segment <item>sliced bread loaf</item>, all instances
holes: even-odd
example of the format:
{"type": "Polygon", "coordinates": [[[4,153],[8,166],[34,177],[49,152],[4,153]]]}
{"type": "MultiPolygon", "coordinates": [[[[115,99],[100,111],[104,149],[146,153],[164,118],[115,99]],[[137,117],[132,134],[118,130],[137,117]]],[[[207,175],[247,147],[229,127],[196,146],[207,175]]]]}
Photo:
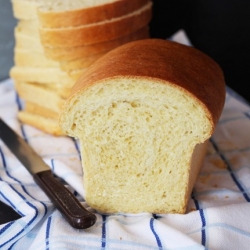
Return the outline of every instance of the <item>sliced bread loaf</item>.
{"type": "Polygon", "coordinates": [[[206,142],[212,135],[223,108],[225,99],[225,84],[223,74],[219,66],[210,58],[194,48],[165,40],[157,39],[147,39],[129,43],[111,51],[91,65],[73,87],[71,95],[64,105],[60,117],[60,126],[63,132],[80,140],[82,157],[84,185],[86,196],[86,200],[90,206],[104,213],[122,212],[135,213],[141,212],[160,213],[185,213],[188,201],[206,152],[206,142]]]}

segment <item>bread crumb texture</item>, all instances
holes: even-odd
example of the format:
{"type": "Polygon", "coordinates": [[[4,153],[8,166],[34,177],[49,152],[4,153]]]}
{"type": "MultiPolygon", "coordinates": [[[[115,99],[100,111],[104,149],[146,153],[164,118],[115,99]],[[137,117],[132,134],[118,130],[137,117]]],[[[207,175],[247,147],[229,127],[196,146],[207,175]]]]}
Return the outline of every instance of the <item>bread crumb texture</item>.
{"type": "Polygon", "coordinates": [[[186,167],[189,163],[194,146],[207,138],[210,124],[200,107],[183,93],[170,86],[139,79],[116,79],[105,84],[99,84],[86,91],[83,95],[73,100],[75,109],[68,118],[67,127],[71,127],[71,133],[80,136],[83,164],[85,166],[92,166],[84,169],[86,190],[91,190],[88,196],[93,202],[92,206],[114,212],[118,202],[121,211],[129,209],[136,213],[141,208],[145,208],[149,211],[154,211],[155,207],[159,207],[156,212],[163,212],[167,206],[173,213],[182,199],[183,208],[185,201],[185,192],[187,187],[188,171],[186,167]],[[83,104],[80,99],[84,100],[83,104]]]}
{"type": "MultiPolygon", "coordinates": [[[[160,78],[129,75],[124,74],[102,79],[75,92],[64,106],[60,119],[60,124],[63,131],[71,136],[79,138],[80,142],[84,175],[84,185],[88,204],[99,211],[107,213],[121,212],[136,213],[140,212],[161,213],[185,213],[187,203],[202,161],[202,155],[197,157],[193,153],[198,144],[202,145],[210,137],[214,127],[211,116],[200,100],[194,97],[194,95],[178,85],[160,78]]],[[[101,71],[92,67],[91,77],[101,71]]],[[[146,51],[142,50],[138,53],[141,59],[146,51]]],[[[143,59],[136,62],[143,67],[143,59]]],[[[129,64],[131,61],[124,61],[120,64],[129,64]]],[[[152,69],[152,72],[158,69],[156,64],[152,69]]],[[[83,82],[86,78],[82,77],[79,81],[83,82]]],[[[130,69],[139,66],[130,65],[130,69]]],[[[223,102],[223,95],[219,101],[223,102]]],[[[90,76],[86,72],[86,77],[90,76]]],[[[124,67],[121,67],[124,73],[124,67]]]]}

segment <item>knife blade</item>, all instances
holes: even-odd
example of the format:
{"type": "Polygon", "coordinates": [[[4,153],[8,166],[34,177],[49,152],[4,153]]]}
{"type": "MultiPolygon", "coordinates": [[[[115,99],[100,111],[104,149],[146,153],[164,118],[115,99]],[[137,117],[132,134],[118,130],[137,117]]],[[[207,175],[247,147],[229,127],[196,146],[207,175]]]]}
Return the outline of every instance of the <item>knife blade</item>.
{"type": "Polygon", "coordinates": [[[73,227],[79,229],[85,229],[90,227],[95,224],[96,220],[97,219],[95,215],[84,208],[76,197],[60,182],[54,177],[52,172],[50,168],[42,159],[25,141],[22,137],[21,137],[13,130],[0,118],[0,137],[5,144],[12,152],[17,158],[26,168],[33,177],[35,181],[47,195],[55,206],[69,223],[73,227]]]}

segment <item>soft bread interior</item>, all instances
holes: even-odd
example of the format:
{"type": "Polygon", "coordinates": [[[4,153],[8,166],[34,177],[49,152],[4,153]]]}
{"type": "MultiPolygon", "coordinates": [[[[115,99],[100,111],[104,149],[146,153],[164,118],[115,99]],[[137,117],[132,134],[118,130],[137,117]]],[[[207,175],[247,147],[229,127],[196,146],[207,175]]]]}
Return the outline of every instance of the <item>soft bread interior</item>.
{"type": "Polygon", "coordinates": [[[173,212],[184,213],[187,202],[205,152],[205,142],[211,135],[213,129],[205,107],[191,94],[178,86],[155,79],[127,76],[104,80],[94,84],[72,96],[61,116],[61,126],[67,134],[80,139],[86,197],[88,204],[94,208],[103,212],[151,212],[160,213],[173,212]],[[197,159],[192,156],[195,148],[201,153],[197,159]]]}

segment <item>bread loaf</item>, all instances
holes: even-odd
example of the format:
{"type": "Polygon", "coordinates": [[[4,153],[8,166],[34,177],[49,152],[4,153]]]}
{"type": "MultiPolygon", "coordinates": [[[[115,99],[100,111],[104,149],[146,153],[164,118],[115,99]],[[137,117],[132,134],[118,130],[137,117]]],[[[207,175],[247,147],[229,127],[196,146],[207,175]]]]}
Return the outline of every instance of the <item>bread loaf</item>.
{"type": "Polygon", "coordinates": [[[225,85],[223,73],[218,65],[210,58],[194,48],[165,40],[157,39],[146,39],[125,44],[111,51],[91,65],[75,84],[68,100],[64,103],[60,116],[60,126],[63,132],[80,140],[83,169],[83,180],[87,202],[92,207],[104,213],[124,212],[131,213],[145,212],[156,213],[185,213],[188,201],[206,152],[206,142],[212,135],[222,111],[225,99],[225,85]]]}

